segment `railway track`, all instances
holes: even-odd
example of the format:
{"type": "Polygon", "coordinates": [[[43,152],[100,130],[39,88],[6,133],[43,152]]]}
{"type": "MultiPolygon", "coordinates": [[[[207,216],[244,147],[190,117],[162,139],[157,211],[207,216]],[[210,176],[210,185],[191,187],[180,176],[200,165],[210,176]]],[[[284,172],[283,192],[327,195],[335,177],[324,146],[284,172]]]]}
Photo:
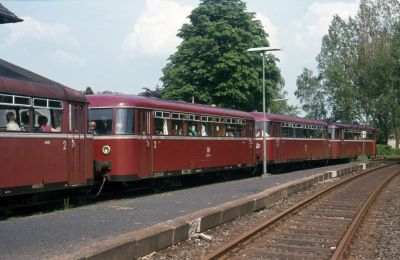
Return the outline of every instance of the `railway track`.
{"type": "Polygon", "coordinates": [[[264,221],[248,231],[207,255],[202,259],[313,259],[341,259],[353,234],[369,207],[382,190],[396,175],[400,174],[400,165],[392,164],[360,174],[355,175],[336,184],[318,193],[313,195],[274,217],[264,221]]]}

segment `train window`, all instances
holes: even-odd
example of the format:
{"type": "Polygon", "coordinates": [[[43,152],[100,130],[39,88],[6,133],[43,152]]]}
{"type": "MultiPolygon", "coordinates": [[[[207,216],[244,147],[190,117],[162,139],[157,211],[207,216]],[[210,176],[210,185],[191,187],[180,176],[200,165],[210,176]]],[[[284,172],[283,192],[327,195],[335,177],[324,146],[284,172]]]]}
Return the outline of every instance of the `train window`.
{"type": "Polygon", "coordinates": [[[102,108],[98,109],[90,109],[89,112],[89,120],[90,122],[94,121],[96,124],[95,130],[98,135],[105,135],[112,134],[113,113],[113,112],[112,108],[102,108]]]}
{"type": "Polygon", "coordinates": [[[14,99],[14,104],[19,105],[26,106],[30,106],[31,104],[31,98],[27,97],[15,96],[14,99]]]}
{"type": "Polygon", "coordinates": [[[156,111],[155,113],[155,117],[158,118],[164,118],[169,119],[170,117],[170,112],[156,111]]]}
{"type": "Polygon", "coordinates": [[[226,128],[225,124],[221,123],[213,125],[215,126],[214,132],[214,136],[221,137],[226,136],[226,128]]]}
{"type": "Polygon", "coordinates": [[[0,109],[0,130],[3,131],[21,131],[19,121],[17,115],[18,115],[17,110],[16,108],[11,107],[1,106],[0,109]]]}
{"type": "Polygon", "coordinates": [[[34,109],[33,116],[33,128],[34,132],[45,133],[54,132],[52,133],[57,133],[61,132],[62,112],[61,110],[56,110],[44,108],[40,108],[42,109],[34,109]]]}
{"type": "Polygon", "coordinates": [[[13,104],[13,96],[9,95],[2,95],[4,94],[0,95],[0,103],[5,104],[13,104]]]}
{"type": "Polygon", "coordinates": [[[197,123],[193,121],[189,121],[188,124],[188,129],[187,134],[190,136],[198,136],[199,134],[198,135],[198,130],[197,123]]]}
{"type": "Polygon", "coordinates": [[[366,139],[369,140],[373,140],[374,138],[374,132],[372,130],[368,130],[367,132],[367,136],[366,139]]]}
{"type": "Polygon", "coordinates": [[[175,113],[172,113],[171,115],[172,119],[179,119],[179,114],[175,113]]]}
{"type": "MultiPolygon", "coordinates": [[[[263,137],[263,131],[264,133],[263,129],[264,125],[263,127],[263,122],[261,121],[257,121],[255,122],[256,130],[256,137],[263,137]]],[[[270,122],[268,121],[266,121],[266,127],[267,133],[267,137],[270,136],[270,122]]]]}
{"type": "Polygon", "coordinates": [[[134,132],[134,110],[129,108],[119,108],[117,110],[115,124],[115,133],[118,134],[133,134],[134,132]]]}
{"type": "Polygon", "coordinates": [[[31,98],[29,97],[17,96],[13,95],[9,95],[1,94],[0,97],[0,104],[10,105],[21,106],[31,106],[31,98]]]}
{"type": "Polygon", "coordinates": [[[291,138],[294,137],[294,129],[291,127],[282,127],[282,137],[287,137],[291,138]]]}
{"type": "Polygon", "coordinates": [[[154,127],[155,135],[167,135],[169,134],[168,127],[168,121],[170,120],[165,119],[155,118],[154,127]]]}
{"type": "Polygon", "coordinates": [[[199,136],[204,136],[202,137],[210,136],[211,134],[211,124],[208,122],[203,122],[198,124],[198,130],[199,136]]]}
{"type": "Polygon", "coordinates": [[[47,99],[44,99],[34,98],[34,107],[40,107],[47,108],[47,99]]]}
{"type": "Polygon", "coordinates": [[[184,121],[176,120],[172,120],[172,128],[171,135],[175,135],[180,136],[184,135],[184,121]]]}
{"type": "Polygon", "coordinates": [[[48,102],[48,107],[50,108],[57,109],[61,109],[63,108],[63,104],[62,101],[50,100],[48,102]]]}

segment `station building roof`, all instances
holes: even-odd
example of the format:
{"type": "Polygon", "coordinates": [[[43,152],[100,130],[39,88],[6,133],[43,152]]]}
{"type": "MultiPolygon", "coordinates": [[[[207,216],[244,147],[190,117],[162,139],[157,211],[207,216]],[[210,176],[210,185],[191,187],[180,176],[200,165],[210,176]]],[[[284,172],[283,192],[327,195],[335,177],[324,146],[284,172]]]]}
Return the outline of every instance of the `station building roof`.
{"type": "Polygon", "coordinates": [[[147,108],[157,110],[173,111],[185,113],[195,113],[209,115],[216,115],[228,117],[239,117],[249,119],[253,119],[249,113],[237,110],[232,109],[220,108],[212,106],[199,104],[195,104],[177,101],[164,100],[162,99],[145,97],[133,95],[119,94],[100,94],[98,95],[91,95],[87,96],[91,107],[112,107],[125,106],[147,108]]]}
{"type": "Polygon", "coordinates": [[[18,17],[13,13],[6,8],[0,3],[0,24],[8,23],[12,23],[21,22],[24,21],[18,17]]]}
{"type": "Polygon", "coordinates": [[[6,94],[16,94],[26,96],[51,98],[49,99],[67,100],[81,102],[86,102],[86,98],[84,94],[79,91],[70,88],[18,66],[1,59],[0,60],[0,92],[6,94]]]}

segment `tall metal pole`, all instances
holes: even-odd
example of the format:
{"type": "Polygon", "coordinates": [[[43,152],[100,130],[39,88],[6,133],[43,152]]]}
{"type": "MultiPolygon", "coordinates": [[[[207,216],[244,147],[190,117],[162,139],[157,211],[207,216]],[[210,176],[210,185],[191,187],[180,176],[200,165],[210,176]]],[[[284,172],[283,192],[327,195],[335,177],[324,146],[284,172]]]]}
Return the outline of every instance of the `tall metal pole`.
{"type": "Polygon", "coordinates": [[[280,51],[281,49],[265,47],[258,47],[254,48],[251,48],[246,51],[251,52],[256,52],[261,54],[262,55],[263,65],[263,77],[262,81],[263,95],[263,175],[265,176],[267,173],[267,146],[266,137],[267,133],[266,120],[266,93],[265,70],[266,56],[266,52],[275,51],[280,51]]]}
{"type": "Polygon", "coordinates": [[[263,175],[266,175],[267,173],[267,150],[266,137],[267,133],[266,124],[266,94],[265,75],[265,60],[266,56],[265,51],[263,54],[262,52],[263,68],[263,83],[262,81],[263,89],[263,175]]]}

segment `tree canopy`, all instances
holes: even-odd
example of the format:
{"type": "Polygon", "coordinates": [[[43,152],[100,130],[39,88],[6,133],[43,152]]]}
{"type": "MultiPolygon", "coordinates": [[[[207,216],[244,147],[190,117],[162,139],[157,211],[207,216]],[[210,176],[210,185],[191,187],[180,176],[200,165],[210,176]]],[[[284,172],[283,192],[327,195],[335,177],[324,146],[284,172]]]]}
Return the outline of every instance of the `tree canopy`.
{"type": "MultiPolygon", "coordinates": [[[[161,79],[163,83],[162,98],[191,102],[193,96],[196,103],[213,104],[219,106],[239,109],[247,111],[262,110],[262,59],[258,54],[246,52],[247,49],[252,47],[269,46],[268,35],[264,30],[260,21],[255,19],[255,14],[247,11],[245,3],[239,0],[202,0],[199,6],[193,10],[189,17],[190,22],[183,25],[178,34],[182,41],[175,53],[170,56],[167,64],[163,70],[163,75],[161,79]]],[[[272,55],[267,55],[266,68],[267,104],[274,98],[278,97],[283,85],[283,80],[279,69],[276,64],[277,59],[272,55]]]]}
{"type": "Polygon", "coordinates": [[[373,124],[378,130],[378,141],[384,143],[399,125],[400,51],[399,39],[400,35],[400,2],[391,0],[361,0],[358,15],[345,20],[336,15],[333,19],[329,28],[328,34],[323,37],[321,51],[317,57],[318,67],[318,76],[314,76],[309,70],[304,70],[297,83],[297,95],[303,105],[303,109],[313,117],[317,117],[323,109],[327,108],[333,120],[349,123],[357,122],[365,124],[373,124]],[[319,93],[323,93],[324,99],[318,97],[319,93]]]}

